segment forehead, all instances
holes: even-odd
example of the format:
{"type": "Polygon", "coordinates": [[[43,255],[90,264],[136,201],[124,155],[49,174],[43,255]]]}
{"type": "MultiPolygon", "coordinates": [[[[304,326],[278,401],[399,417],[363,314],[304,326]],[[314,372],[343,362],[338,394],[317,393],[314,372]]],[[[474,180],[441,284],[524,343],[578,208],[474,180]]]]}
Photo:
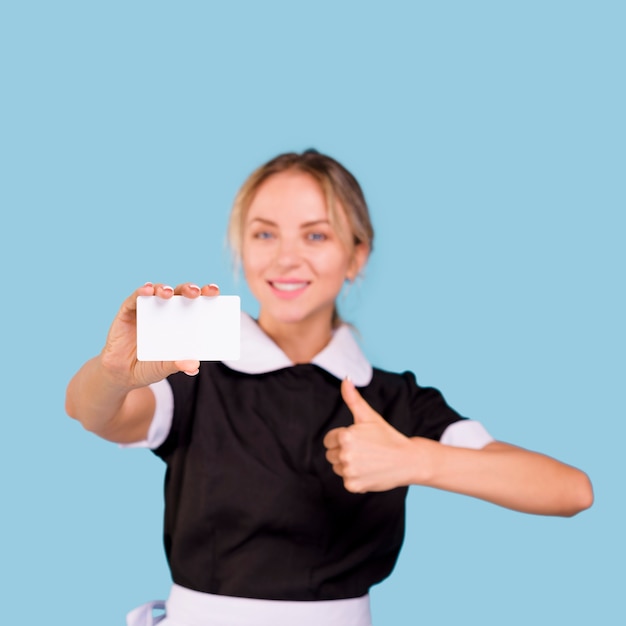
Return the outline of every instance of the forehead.
{"type": "Polygon", "coordinates": [[[307,221],[325,219],[329,219],[325,195],[319,183],[309,174],[294,170],[274,174],[262,183],[256,192],[248,209],[246,222],[258,218],[274,221],[288,220],[293,221],[307,221]]]}

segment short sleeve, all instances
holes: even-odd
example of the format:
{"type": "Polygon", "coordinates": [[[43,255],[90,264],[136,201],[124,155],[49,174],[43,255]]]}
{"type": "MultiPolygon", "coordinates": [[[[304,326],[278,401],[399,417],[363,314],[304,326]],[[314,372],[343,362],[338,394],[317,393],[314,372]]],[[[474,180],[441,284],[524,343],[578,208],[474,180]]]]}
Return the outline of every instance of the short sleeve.
{"type": "Polygon", "coordinates": [[[488,444],[494,441],[494,439],[480,422],[475,420],[464,419],[449,425],[443,433],[440,439],[440,443],[448,446],[469,448],[474,449],[481,449],[488,444]]]}
{"type": "Polygon", "coordinates": [[[414,375],[409,371],[403,375],[410,388],[412,418],[415,425],[413,436],[424,437],[438,441],[445,445],[478,449],[483,447],[494,440],[480,422],[462,416],[448,405],[440,391],[431,387],[422,387],[418,385],[414,375]]]}
{"type": "Polygon", "coordinates": [[[409,389],[410,407],[412,429],[411,436],[417,436],[439,441],[446,428],[452,424],[465,419],[447,404],[443,396],[439,390],[432,387],[421,387],[417,382],[412,372],[404,372],[402,376],[409,389]]]}
{"type": "Polygon", "coordinates": [[[168,436],[171,428],[174,410],[174,396],[169,382],[165,379],[153,384],[149,386],[155,398],[155,411],[148,432],[146,439],[128,444],[119,444],[125,448],[142,448],[155,449],[162,445],[168,436]]]}
{"type": "Polygon", "coordinates": [[[161,382],[167,384],[171,395],[171,406],[166,399],[162,389],[157,390],[159,395],[154,394],[158,405],[163,399],[163,409],[159,419],[162,425],[160,438],[157,445],[150,446],[155,454],[167,462],[171,454],[178,446],[181,435],[189,430],[190,421],[193,417],[196,400],[197,384],[203,370],[203,365],[201,362],[201,372],[194,376],[190,376],[182,372],[178,372],[169,376],[166,380],[161,382]],[[169,419],[169,426],[165,423],[169,419]]]}

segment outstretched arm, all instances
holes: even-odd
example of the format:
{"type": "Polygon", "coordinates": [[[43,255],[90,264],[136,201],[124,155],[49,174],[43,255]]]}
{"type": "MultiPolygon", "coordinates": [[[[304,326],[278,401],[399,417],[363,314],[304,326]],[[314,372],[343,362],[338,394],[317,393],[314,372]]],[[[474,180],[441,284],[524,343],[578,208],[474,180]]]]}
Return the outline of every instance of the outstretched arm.
{"type": "Polygon", "coordinates": [[[153,296],[168,299],[175,294],[193,298],[219,295],[219,288],[214,285],[200,287],[187,283],[173,289],[167,286],[147,284],[137,290],[124,301],[109,331],[105,346],[100,354],[84,364],[69,383],[66,394],[66,413],[80,422],[85,428],[106,439],[120,443],[132,443],[146,438],[155,409],[155,399],[148,386],[178,371],[184,371],[189,374],[198,373],[199,361],[155,362],[139,362],[136,355],[136,308],[137,296],[153,296]]]}
{"type": "Polygon", "coordinates": [[[423,457],[422,461],[414,464],[416,474],[411,482],[480,498],[511,509],[533,514],[571,516],[591,506],[593,502],[593,491],[587,475],[575,468],[544,455],[501,442],[492,442],[479,451],[447,446],[428,440],[411,438],[415,454],[423,457]]]}
{"type": "Polygon", "coordinates": [[[346,489],[356,493],[386,490],[411,484],[428,486],[480,498],[511,509],[536,514],[571,516],[591,506],[593,499],[592,485],[585,473],[550,457],[500,442],[492,442],[480,450],[446,446],[434,441],[420,437],[408,438],[396,430],[368,405],[349,380],[342,382],[342,394],[356,421],[352,427],[334,429],[328,433],[324,441],[327,451],[326,455],[335,472],[343,478],[346,489]]]}

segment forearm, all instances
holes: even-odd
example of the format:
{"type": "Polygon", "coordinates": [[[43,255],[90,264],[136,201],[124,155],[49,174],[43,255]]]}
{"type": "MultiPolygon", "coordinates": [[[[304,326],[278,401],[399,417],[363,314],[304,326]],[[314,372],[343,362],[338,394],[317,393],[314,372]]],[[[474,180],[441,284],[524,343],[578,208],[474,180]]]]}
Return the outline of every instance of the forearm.
{"type": "Polygon", "coordinates": [[[591,506],[593,497],[590,481],[583,472],[547,456],[495,441],[481,450],[472,450],[447,446],[417,438],[411,440],[415,447],[416,458],[415,469],[411,482],[476,497],[505,507],[524,512],[537,514],[571,516],[591,506]]]}
{"type": "Polygon", "coordinates": [[[132,389],[125,386],[108,370],[102,366],[102,358],[98,356],[86,362],[69,383],[66,394],[66,411],[69,416],[78,420],[84,428],[106,439],[123,443],[138,441],[145,438],[154,409],[154,399],[151,391],[147,387],[132,389]]]}

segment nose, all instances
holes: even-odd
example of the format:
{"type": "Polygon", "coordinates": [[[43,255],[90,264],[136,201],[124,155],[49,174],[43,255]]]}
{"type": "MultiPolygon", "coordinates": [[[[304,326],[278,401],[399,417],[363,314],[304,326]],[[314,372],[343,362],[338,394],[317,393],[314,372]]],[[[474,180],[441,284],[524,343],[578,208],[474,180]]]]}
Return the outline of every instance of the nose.
{"type": "Polygon", "coordinates": [[[299,242],[296,240],[284,237],[279,240],[276,250],[276,265],[282,269],[287,269],[298,266],[301,261],[299,242]]]}

